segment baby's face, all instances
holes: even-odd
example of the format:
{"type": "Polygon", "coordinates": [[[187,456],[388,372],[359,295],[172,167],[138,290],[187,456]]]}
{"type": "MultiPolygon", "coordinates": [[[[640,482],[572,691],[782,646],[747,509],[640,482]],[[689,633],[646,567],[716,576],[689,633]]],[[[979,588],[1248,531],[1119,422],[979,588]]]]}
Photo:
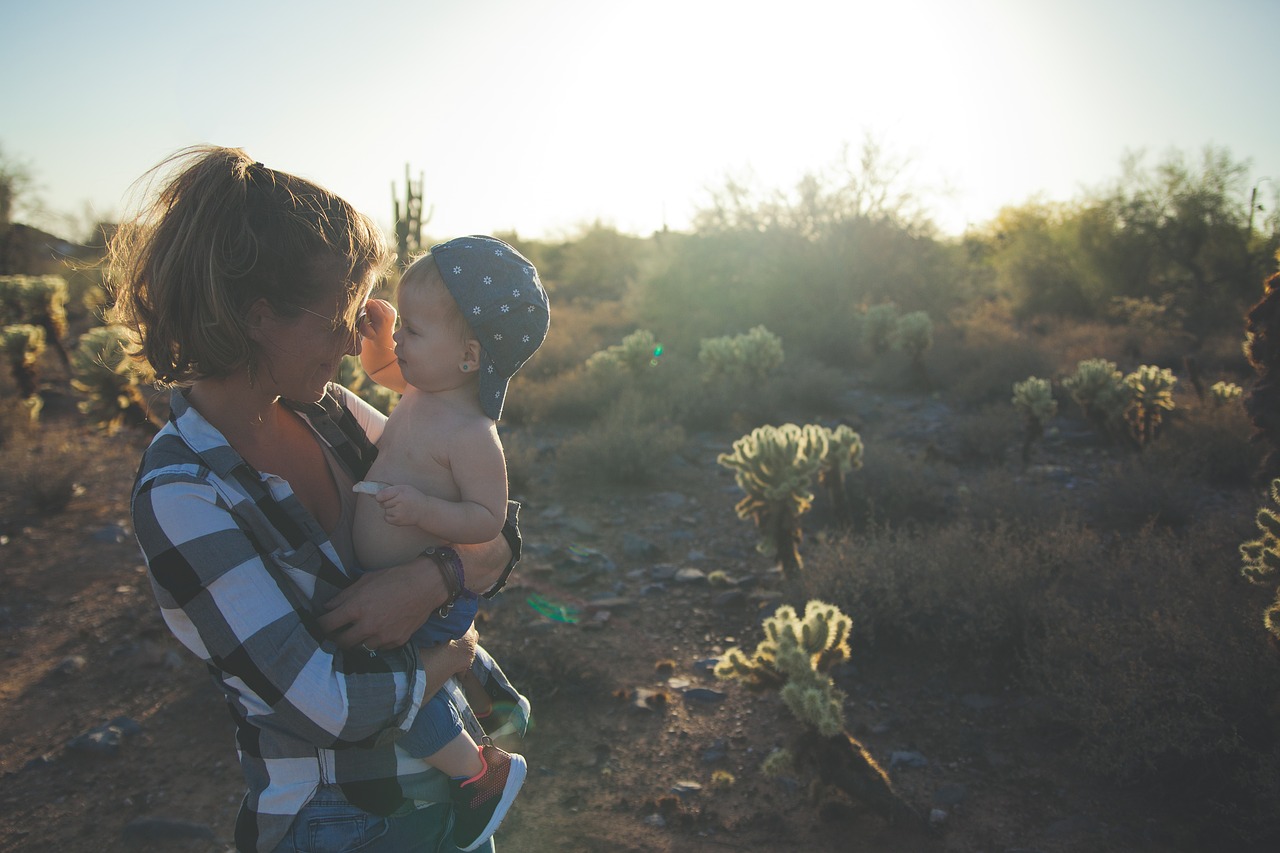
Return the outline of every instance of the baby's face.
{"type": "Polygon", "coordinates": [[[397,358],[405,381],[421,391],[435,393],[455,388],[472,381],[478,366],[472,353],[474,341],[469,341],[463,330],[456,305],[437,273],[433,272],[401,282],[398,300],[400,327],[394,336],[397,358]]]}

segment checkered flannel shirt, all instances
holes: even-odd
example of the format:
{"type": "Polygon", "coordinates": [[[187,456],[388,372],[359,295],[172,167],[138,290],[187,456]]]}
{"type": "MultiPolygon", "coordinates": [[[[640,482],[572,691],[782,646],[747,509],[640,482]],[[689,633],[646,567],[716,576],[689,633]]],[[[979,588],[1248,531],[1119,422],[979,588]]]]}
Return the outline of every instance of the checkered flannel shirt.
{"type": "MultiPolygon", "coordinates": [[[[391,814],[407,801],[436,802],[448,800],[444,775],[395,747],[395,740],[409,729],[424,699],[425,675],[413,644],[372,657],[363,652],[345,653],[326,637],[317,620],[326,601],[352,582],[329,538],[282,478],[256,472],[179,393],[173,393],[171,419],[145,452],[134,488],[132,506],[134,525],[163,617],[174,635],[204,662],[227,702],[235,722],[238,754],[249,786],[236,823],[238,849],[268,851],[276,846],[301,808],[322,784],[338,784],[350,802],[375,814],[391,814]]],[[[325,445],[358,481],[377,453],[366,433],[379,434],[383,416],[342,386],[333,384],[320,404],[296,407],[325,445]]],[[[476,740],[484,735],[452,678],[446,686],[476,740]]]]}

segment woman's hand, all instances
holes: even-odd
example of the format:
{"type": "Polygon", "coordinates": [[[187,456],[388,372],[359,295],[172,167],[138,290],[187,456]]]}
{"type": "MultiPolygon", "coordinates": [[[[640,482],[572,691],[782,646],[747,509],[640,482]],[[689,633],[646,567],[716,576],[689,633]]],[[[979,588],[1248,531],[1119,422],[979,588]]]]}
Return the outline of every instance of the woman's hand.
{"type": "Polygon", "coordinates": [[[371,650],[395,648],[408,642],[412,633],[424,624],[432,612],[448,599],[448,590],[435,560],[423,557],[399,566],[366,573],[327,603],[328,612],[320,617],[320,626],[343,648],[354,648],[362,645],[371,650]]]}

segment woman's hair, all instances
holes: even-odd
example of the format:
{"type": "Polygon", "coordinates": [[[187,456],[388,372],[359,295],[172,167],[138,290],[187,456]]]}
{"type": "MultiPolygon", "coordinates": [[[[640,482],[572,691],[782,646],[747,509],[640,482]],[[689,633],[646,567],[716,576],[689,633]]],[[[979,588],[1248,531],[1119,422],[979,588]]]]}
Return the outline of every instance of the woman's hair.
{"type": "Polygon", "coordinates": [[[383,275],[393,258],[377,225],[338,196],[307,180],[262,166],[239,149],[202,146],[181,150],[144,175],[148,186],[159,177],[163,185],[133,220],[122,225],[112,242],[108,284],[115,298],[111,320],[126,327],[133,341],[129,354],[161,385],[186,385],[198,379],[222,377],[247,366],[252,374],[255,358],[246,318],[249,307],[262,297],[282,316],[296,316],[302,307],[332,294],[334,283],[343,282],[349,322],[354,322],[360,288],[373,277],[383,275]]]}

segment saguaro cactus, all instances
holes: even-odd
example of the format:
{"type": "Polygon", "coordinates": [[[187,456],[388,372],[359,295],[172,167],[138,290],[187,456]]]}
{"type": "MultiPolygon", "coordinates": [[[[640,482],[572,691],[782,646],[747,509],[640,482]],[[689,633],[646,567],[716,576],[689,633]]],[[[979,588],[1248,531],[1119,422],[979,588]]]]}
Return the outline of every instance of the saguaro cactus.
{"type": "Polygon", "coordinates": [[[737,647],[729,649],[714,670],[719,678],[741,680],[753,690],[776,689],[788,709],[802,725],[793,740],[792,756],[797,767],[814,771],[820,780],[880,809],[889,820],[904,818],[918,823],[919,815],[896,793],[887,774],[861,744],[845,730],[844,693],[836,687],[829,673],[832,667],[848,659],[851,620],[836,607],[814,599],[807,604],[802,618],[790,605],[784,605],[763,622],[765,637],[750,654],[737,647]]]}
{"type": "Polygon", "coordinates": [[[776,555],[787,578],[795,579],[802,565],[799,548],[802,537],[800,517],[811,508],[813,478],[823,465],[827,444],[823,432],[788,424],[778,427],[763,425],[734,442],[732,452],[717,456],[718,463],[735,471],[736,483],[746,495],[735,507],[739,518],[754,520],[760,533],[759,551],[776,555]]]}

